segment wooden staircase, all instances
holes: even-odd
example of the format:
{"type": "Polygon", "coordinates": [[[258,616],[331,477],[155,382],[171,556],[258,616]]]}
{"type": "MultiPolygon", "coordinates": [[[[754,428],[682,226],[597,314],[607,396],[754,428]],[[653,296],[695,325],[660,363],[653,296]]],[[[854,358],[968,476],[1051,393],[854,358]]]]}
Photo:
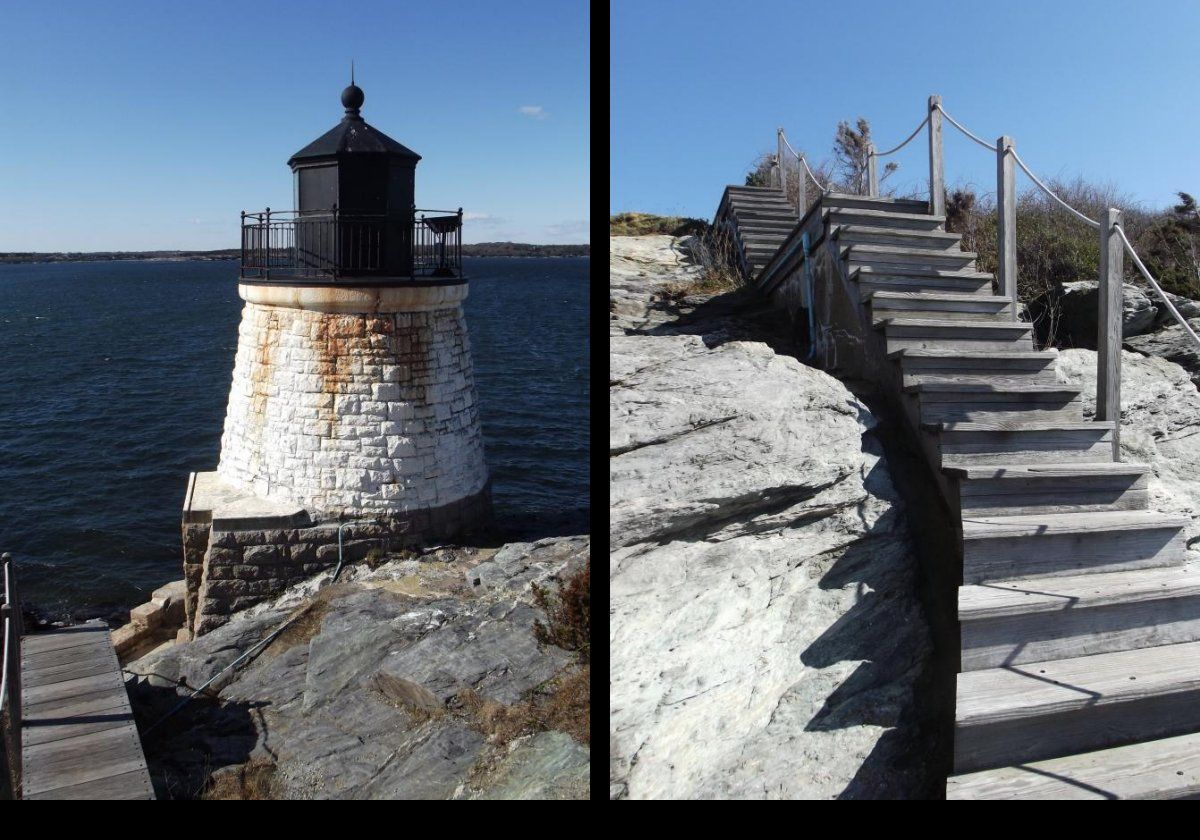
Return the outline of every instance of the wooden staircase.
{"type": "Polygon", "coordinates": [[[718,223],[730,231],[743,260],[743,271],[749,279],[755,278],[792,232],[798,221],[796,211],[779,190],[763,187],[729,186],[717,212],[718,223]]]}
{"type": "MultiPolygon", "coordinates": [[[[899,407],[961,525],[960,666],[957,689],[953,775],[946,786],[950,799],[1183,797],[1200,795],[1200,672],[1200,574],[1185,567],[1184,519],[1148,510],[1147,467],[1115,461],[1113,422],[1085,421],[1078,388],[1059,384],[1053,371],[1057,352],[1035,350],[1031,325],[1018,321],[1013,301],[993,294],[992,275],[977,271],[976,260],[925,203],[827,193],[787,232],[788,210],[780,192],[730,187],[723,202],[734,224],[752,220],[743,235],[752,277],[764,293],[794,295],[805,282],[796,249],[799,238],[830,249],[833,261],[812,260],[811,272],[835,266],[841,277],[822,276],[816,286],[850,298],[860,320],[835,325],[843,332],[859,331],[863,367],[899,407]]],[[[814,297],[810,272],[807,306],[824,311],[814,297]]]]}

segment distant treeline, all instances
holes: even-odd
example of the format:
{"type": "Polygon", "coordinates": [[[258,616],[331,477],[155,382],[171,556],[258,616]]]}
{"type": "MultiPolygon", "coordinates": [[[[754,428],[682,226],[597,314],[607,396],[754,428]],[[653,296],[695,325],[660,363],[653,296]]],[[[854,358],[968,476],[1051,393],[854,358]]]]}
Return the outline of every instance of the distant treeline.
{"type": "Polygon", "coordinates": [[[562,245],[542,245],[507,242],[488,242],[462,245],[462,252],[464,256],[482,257],[503,256],[567,257],[590,256],[590,244],[562,245]]]}
{"type": "MultiPolygon", "coordinates": [[[[206,251],[128,251],[106,252],[0,252],[0,263],[35,263],[134,260],[169,260],[173,261],[196,260],[235,260],[240,258],[240,250],[236,249],[206,251]]],[[[462,251],[464,256],[479,257],[508,256],[545,257],[590,256],[590,246],[586,244],[574,245],[542,245],[506,242],[463,244],[462,251]]]]}

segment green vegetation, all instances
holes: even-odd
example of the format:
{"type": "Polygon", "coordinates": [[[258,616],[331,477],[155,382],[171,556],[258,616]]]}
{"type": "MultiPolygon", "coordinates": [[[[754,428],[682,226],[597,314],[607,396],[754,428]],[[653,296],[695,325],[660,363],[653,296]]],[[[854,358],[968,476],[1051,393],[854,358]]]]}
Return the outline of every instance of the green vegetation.
{"type": "Polygon", "coordinates": [[[708,228],[708,223],[703,220],[689,217],[665,216],[634,212],[626,212],[610,215],[610,235],[635,236],[658,234],[676,236],[684,236],[704,233],[708,228]]]}
{"type": "MultiPolygon", "coordinates": [[[[1169,293],[1200,299],[1200,221],[1195,201],[1188,193],[1179,193],[1181,203],[1168,210],[1153,211],[1145,209],[1110,185],[1094,185],[1079,179],[1069,182],[1050,180],[1046,184],[1067,203],[1093,219],[1101,219],[1108,208],[1122,209],[1124,231],[1152,274],[1169,293]]],[[[1061,293],[1063,283],[1096,279],[1099,267],[1099,238],[1097,232],[1061,208],[1035,186],[1018,195],[1016,216],[1017,226],[1018,296],[1026,302],[1041,298],[1052,303],[1061,293]]],[[[979,270],[995,273],[997,266],[997,214],[993,197],[978,198],[971,189],[960,188],[947,191],[947,230],[963,234],[962,248],[979,254],[979,270]]],[[[1125,282],[1140,286],[1145,284],[1131,259],[1124,260],[1125,282]]]]}

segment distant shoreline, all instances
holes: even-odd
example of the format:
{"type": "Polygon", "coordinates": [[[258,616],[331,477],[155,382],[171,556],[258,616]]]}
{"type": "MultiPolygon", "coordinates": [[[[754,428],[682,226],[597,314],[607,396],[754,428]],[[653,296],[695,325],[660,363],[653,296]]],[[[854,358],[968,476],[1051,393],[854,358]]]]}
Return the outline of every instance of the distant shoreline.
{"type": "MultiPolygon", "coordinates": [[[[240,249],[209,251],[141,251],[119,252],[0,252],[0,265],[9,264],[100,262],[125,261],[160,261],[169,262],[192,261],[218,261],[239,260],[240,249]]],[[[540,245],[504,242],[500,243],[480,243],[461,246],[463,257],[590,257],[590,245],[540,245]]]]}

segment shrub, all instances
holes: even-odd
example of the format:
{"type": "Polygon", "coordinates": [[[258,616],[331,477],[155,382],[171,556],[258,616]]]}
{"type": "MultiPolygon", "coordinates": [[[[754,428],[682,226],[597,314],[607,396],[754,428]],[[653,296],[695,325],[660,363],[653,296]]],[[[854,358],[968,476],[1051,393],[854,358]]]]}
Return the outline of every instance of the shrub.
{"type": "Polygon", "coordinates": [[[546,588],[533,583],[532,589],[534,603],[546,613],[547,623],[535,620],[533,627],[534,635],[540,642],[576,652],[582,662],[590,662],[590,558],[582,568],[559,583],[557,593],[552,593],[546,588]]]}
{"type": "Polygon", "coordinates": [[[610,235],[637,236],[658,234],[662,235],[683,236],[702,234],[707,231],[709,226],[706,221],[690,217],[666,216],[634,212],[626,212],[610,215],[610,235]]]}

